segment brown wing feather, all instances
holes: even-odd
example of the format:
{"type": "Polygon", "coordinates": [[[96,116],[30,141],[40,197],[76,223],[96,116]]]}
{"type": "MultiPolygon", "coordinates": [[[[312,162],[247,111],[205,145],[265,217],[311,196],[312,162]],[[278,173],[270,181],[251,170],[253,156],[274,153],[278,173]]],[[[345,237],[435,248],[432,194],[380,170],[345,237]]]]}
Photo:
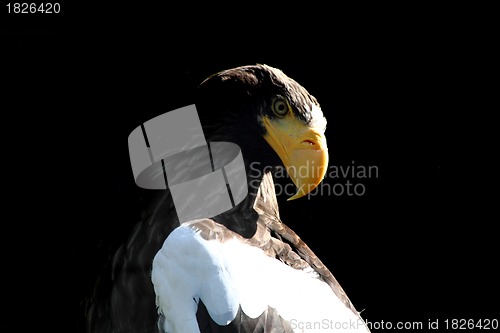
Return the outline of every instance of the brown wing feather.
{"type": "Polygon", "coordinates": [[[87,333],[109,333],[113,332],[128,333],[158,333],[158,316],[155,302],[156,298],[150,276],[153,258],[170,232],[179,225],[169,192],[164,190],[153,205],[147,216],[137,224],[126,242],[118,250],[114,255],[111,261],[101,275],[93,293],[88,302],[86,315],[87,321],[87,333]]]}

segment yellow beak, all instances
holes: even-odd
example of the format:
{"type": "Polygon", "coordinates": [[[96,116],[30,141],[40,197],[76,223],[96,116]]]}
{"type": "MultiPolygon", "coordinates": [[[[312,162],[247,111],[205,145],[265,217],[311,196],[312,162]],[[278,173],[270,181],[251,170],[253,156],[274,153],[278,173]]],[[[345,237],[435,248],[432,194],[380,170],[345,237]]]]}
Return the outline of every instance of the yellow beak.
{"type": "Polygon", "coordinates": [[[327,170],[328,160],[328,151],[326,141],[324,134],[325,126],[325,122],[321,121],[315,125],[309,126],[294,116],[293,112],[289,112],[285,117],[272,119],[263,116],[263,122],[267,132],[264,136],[265,139],[276,152],[280,158],[293,182],[297,188],[297,193],[287,200],[296,199],[306,195],[319,185],[323,178],[327,170]]]}

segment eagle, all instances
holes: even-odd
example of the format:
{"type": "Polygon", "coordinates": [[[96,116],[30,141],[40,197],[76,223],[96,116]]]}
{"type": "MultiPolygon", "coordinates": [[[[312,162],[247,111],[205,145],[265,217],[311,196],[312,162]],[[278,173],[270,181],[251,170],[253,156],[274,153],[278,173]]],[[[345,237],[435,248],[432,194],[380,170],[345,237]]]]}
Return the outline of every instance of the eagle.
{"type": "Polygon", "coordinates": [[[326,173],[329,159],[325,131],[327,122],[317,100],[301,85],[278,69],[264,64],[255,64],[228,69],[209,76],[197,87],[195,103],[206,140],[210,142],[229,142],[237,145],[241,151],[247,187],[246,197],[230,208],[214,216],[205,216],[187,221],[180,220],[169,188],[153,191],[141,220],[113,256],[107,268],[99,279],[87,305],[86,315],[87,331],[94,333],[129,333],[266,332],[369,332],[367,326],[332,273],[294,231],[281,220],[272,173],[280,167],[286,171],[297,190],[289,201],[305,196],[320,184],[326,173]]]}

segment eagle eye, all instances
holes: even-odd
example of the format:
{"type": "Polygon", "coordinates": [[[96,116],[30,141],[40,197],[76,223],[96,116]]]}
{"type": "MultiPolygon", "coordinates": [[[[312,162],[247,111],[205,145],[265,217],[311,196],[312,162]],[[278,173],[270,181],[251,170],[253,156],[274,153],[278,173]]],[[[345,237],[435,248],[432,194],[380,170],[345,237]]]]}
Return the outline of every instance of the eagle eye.
{"type": "Polygon", "coordinates": [[[289,105],[285,99],[281,97],[277,97],[273,102],[272,107],[274,113],[279,116],[283,116],[287,114],[289,110],[289,105]]]}

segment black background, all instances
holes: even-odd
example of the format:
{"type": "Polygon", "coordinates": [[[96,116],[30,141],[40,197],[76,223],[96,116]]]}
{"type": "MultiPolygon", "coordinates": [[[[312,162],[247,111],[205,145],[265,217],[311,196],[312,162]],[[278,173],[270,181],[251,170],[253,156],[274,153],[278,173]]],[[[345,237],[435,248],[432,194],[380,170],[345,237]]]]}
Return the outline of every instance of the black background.
{"type": "MultiPolygon", "coordinates": [[[[328,120],[327,136],[332,166],[377,166],[378,178],[350,180],[363,183],[366,192],[363,196],[327,195],[287,202],[285,195],[279,198],[283,220],[296,231],[333,272],[358,310],[371,322],[420,321],[427,325],[428,320],[460,318],[498,318],[498,286],[496,232],[492,229],[498,218],[490,212],[493,206],[491,160],[497,151],[485,147],[493,140],[488,121],[477,113],[479,100],[461,86],[471,72],[462,42],[468,30],[442,13],[414,8],[372,8],[302,7],[290,12],[255,6],[232,12],[201,9],[196,17],[193,10],[127,3],[103,5],[61,3],[64,11],[58,15],[8,15],[2,7],[2,53],[8,56],[2,66],[6,87],[2,88],[2,109],[5,115],[4,132],[6,200],[2,249],[5,303],[9,307],[0,326],[45,327],[52,331],[82,332],[83,304],[101,267],[139,219],[139,194],[133,180],[128,157],[127,137],[131,130],[149,118],[191,103],[194,89],[207,76],[221,70],[240,65],[263,63],[279,68],[307,88],[318,99],[328,120]]],[[[331,185],[347,179],[327,179],[331,185]]]]}

